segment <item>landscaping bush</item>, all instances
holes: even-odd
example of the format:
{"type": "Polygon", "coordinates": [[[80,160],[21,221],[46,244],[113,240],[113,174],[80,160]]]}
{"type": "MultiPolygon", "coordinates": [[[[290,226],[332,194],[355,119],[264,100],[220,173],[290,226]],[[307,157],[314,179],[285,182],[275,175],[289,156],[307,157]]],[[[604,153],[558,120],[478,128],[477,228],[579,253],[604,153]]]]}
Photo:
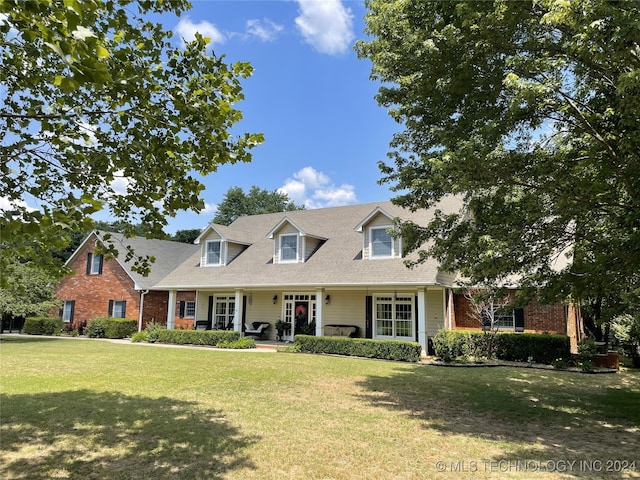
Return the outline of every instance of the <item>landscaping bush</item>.
{"type": "Polygon", "coordinates": [[[146,325],[144,330],[147,334],[147,341],[150,343],[154,343],[158,341],[160,331],[166,330],[166,328],[163,324],[155,322],[148,322],[146,325]]]}
{"type": "Polygon", "coordinates": [[[87,321],[87,324],[85,330],[85,335],[90,338],[106,338],[105,329],[106,331],[106,325],[109,320],[109,317],[97,317],[87,321]]]}
{"type": "Polygon", "coordinates": [[[294,339],[294,343],[299,349],[299,351],[309,353],[320,353],[362,357],[411,362],[417,362],[420,358],[422,348],[420,344],[416,342],[399,341],[389,340],[379,340],[339,337],[320,337],[304,335],[296,335],[294,339]]]}
{"type": "Polygon", "coordinates": [[[236,340],[228,341],[224,340],[216,344],[216,347],[220,348],[235,349],[249,349],[256,348],[256,343],[254,339],[246,337],[243,337],[236,340]]]}
{"type": "Polygon", "coordinates": [[[140,332],[136,332],[131,335],[131,342],[135,343],[144,342],[148,342],[148,334],[145,330],[140,332]]]}
{"type": "Polygon", "coordinates": [[[498,333],[440,330],[433,339],[436,356],[446,362],[457,360],[467,360],[471,357],[478,358],[490,357],[485,352],[493,350],[497,359],[510,361],[533,362],[551,365],[561,359],[570,359],[570,345],[568,336],[564,335],[537,334],[502,332],[498,333]]]}
{"type": "Polygon", "coordinates": [[[105,338],[120,339],[130,337],[137,329],[137,320],[133,319],[119,318],[109,318],[105,324],[105,338]]]}
{"type": "Polygon", "coordinates": [[[234,331],[220,330],[210,330],[206,331],[192,330],[175,330],[161,329],[157,331],[158,337],[157,341],[160,343],[177,344],[184,345],[184,344],[216,346],[220,343],[237,341],[240,337],[240,333],[234,331]]]}
{"type": "Polygon", "coordinates": [[[26,334],[37,335],[59,335],[64,327],[64,323],[60,317],[26,317],[22,331],[26,334]]]}

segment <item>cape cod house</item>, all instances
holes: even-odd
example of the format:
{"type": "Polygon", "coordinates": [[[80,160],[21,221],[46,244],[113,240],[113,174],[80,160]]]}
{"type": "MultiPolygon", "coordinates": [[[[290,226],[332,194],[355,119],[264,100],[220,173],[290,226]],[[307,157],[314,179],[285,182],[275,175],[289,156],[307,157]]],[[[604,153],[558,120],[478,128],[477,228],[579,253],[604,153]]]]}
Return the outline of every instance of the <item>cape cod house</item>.
{"type": "MultiPolygon", "coordinates": [[[[61,283],[58,294],[65,303],[65,319],[69,318],[67,303],[75,300],[74,314],[85,320],[96,314],[124,314],[124,300],[127,318],[137,314],[141,325],[152,319],[166,321],[167,328],[225,328],[240,331],[251,330],[259,323],[269,324],[262,338],[289,340],[297,333],[313,333],[317,335],[345,335],[368,338],[419,341],[427,352],[430,338],[440,329],[481,328],[470,317],[464,298],[454,293],[456,275],[440,270],[437,262],[431,259],[411,269],[406,267],[401,238],[393,238],[388,232],[395,216],[424,225],[436,209],[409,212],[387,201],[322,209],[285,212],[242,217],[228,226],[212,224],[204,229],[193,245],[136,239],[141,245],[133,245],[137,253],[147,254],[146,243],[157,245],[151,275],[145,279],[128,272],[126,264],[117,259],[115,271],[105,275],[107,262],[102,267],[102,276],[95,277],[100,268],[92,257],[92,241],[85,242],[70,261],[77,273],[61,283]],[[87,295],[98,299],[99,309],[88,310],[81,301],[87,295]],[[114,284],[128,287],[129,293],[114,290],[114,284]],[[278,333],[275,324],[286,327],[278,333]],[[84,281],[73,280],[80,275],[84,281]]],[[[567,309],[559,305],[531,305],[500,318],[500,325],[504,330],[567,333],[567,309]]],[[[461,200],[448,197],[436,207],[446,213],[460,210],[461,200]]]]}

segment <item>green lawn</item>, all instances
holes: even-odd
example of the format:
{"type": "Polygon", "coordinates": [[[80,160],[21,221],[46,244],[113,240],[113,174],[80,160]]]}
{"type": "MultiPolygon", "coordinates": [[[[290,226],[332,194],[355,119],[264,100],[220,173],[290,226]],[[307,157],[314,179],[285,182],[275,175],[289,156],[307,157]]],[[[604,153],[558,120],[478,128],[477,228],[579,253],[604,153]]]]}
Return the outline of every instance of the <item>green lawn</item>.
{"type": "Polygon", "coordinates": [[[4,336],[0,345],[1,373],[1,479],[67,478],[94,479],[346,479],[571,478],[640,478],[640,371],[596,375],[520,368],[455,368],[300,354],[160,347],[95,340],[4,336]],[[635,460],[635,471],[624,467],[635,460]]]}

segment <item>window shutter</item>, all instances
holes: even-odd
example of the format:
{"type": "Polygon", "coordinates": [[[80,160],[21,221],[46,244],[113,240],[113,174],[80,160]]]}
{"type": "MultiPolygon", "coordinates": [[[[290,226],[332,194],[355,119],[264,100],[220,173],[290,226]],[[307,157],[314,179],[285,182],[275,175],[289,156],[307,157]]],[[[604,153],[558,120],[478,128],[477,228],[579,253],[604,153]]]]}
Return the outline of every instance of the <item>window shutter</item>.
{"type": "Polygon", "coordinates": [[[417,342],[419,341],[418,336],[418,331],[419,327],[418,322],[418,308],[419,302],[418,303],[418,298],[417,294],[414,298],[415,309],[414,314],[414,323],[415,341],[417,342]]]}
{"type": "Polygon", "coordinates": [[[517,308],[514,313],[515,315],[515,331],[518,332],[524,332],[524,312],[522,308],[517,308]]]}
{"type": "Polygon", "coordinates": [[[209,296],[208,303],[208,309],[207,320],[208,324],[207,329],[211,329],[212,325],[213,313],[214,296],[209,296]]]}
{"type": "Polygon", "coordinates": [[[102,270],[103,264],[104,255],[100,254],[99,257],[99,266],[98,273],[101,274],[102,274],[102,270]]]}
{"type": "Polygon", "coordinates": [[[87,259],[86,274],[89,275],[91,274],[92,258],[92,253],[88,253],[87,255],[87,259]]]}
{"type": "Polygon", "coordinates": [[[108,316],[111,317],[112,317],[113,313],[114,300],[109,300],[108,307],[108,316]]]}
{"type": "Polygon", "coordinates": [[[122,318],[126,318],[126,301],[122,301],[122,318]]]}
{"type": "Polygon", "coordinates": [[[179,304],[179,318],[184,318],[185,312],[185,301],[180,301],[179,304]]]}
{"type": "Polygon", "coordinates": [[[60,308],[59,311],[59,317],[62,318],[63,318],[63,308],[60,308]]]}
{"type": "Polygon", "coordinates": [[[366,314],[365,319],[365,338],[372,338],[372,331],[373,309],[373,296],[366,296],[366,303],[365,310],[366,314]]]}

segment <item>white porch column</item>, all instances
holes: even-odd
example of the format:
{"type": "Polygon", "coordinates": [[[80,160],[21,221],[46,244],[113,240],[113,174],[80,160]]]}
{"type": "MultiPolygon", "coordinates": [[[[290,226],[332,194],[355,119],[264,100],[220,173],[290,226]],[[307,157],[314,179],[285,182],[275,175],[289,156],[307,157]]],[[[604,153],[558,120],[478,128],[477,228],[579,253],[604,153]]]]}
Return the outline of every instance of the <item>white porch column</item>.
{"type": "Polygon", "coordinates": [[[169,290],[167,309],[168,307],[167,316],[167,329],[175,329],[175,314],[177,294],[177,290],[169,290]]]}
{"type": "Polygon", "coordinates": [[[419,289],[417,293],[418,302],[418,310],[417,314],[418,324],[418,341],[422,347],[422,355],[426,357],[428,350],[428,344],[426,318],[427,320],[426,303],[426,295],[424,289],[419,289]]]}
{"type": "Polygon", "coordinates": [[[242,332],[243,305],[243,289],[239,289],[235,291],[235,300],[234,323],[234,331],[238,332],[242,332]]]}
{"type": "Polygon", "coordinates": [[[318,289],[316,292],[316,329],[315,336],[323,336],[323,323],[324,325],[323,317],[324,295],[323,289],[318,289]]]}

